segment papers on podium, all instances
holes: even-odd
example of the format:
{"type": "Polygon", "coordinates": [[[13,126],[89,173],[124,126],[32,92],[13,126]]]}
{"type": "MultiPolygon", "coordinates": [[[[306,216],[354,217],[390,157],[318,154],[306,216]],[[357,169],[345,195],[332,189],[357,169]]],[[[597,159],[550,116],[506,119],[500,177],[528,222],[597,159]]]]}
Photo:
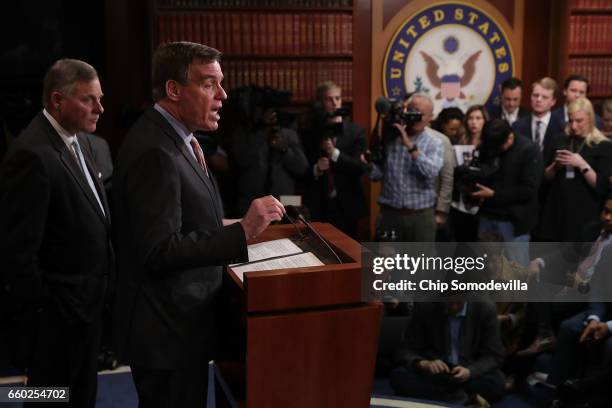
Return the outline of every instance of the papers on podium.
{"type": "Polygon", "coordinates": [[[243,281],[243,276],[245,272],[258,271],[263,271],[279,269],[286,269],[325,265],[311,252],[304,252],[294,243],[289,238],[281,239],[264,242],[248,246],[249,262],[241,264],[235,264],[230,266],[240,280],[243,281]]]}

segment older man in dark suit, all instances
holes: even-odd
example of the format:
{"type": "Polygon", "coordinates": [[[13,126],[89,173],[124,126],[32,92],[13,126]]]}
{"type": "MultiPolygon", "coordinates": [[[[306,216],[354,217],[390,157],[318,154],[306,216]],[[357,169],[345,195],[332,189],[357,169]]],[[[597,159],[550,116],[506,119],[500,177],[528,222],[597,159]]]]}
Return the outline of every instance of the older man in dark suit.
{"type": "Polygon", "coordinates": [[[0,170],[0,254],[3,264],[3,286],[15,317],[27,331],[21,338],[21,350],[24,358],[19,363],[27,368],[29,386],[61,386],[70,388],[70,407],[94,407],[96,398],[97,356],[100,340],[102,310],[107,294],[109,276],[114,267],[114,257],[110,237],[110,217],[104,189],[83,138],[83,133],[95,131],[97,122],[104,109],[101,104],[102,92],[96,69],[79,60],[64,59],[58,61],[49,69],[44,80],[43,97],[44,110],[38,114],[11,146],[0,170]]]}
{"type": "Polygon", "coordinates": [[[223,77],[219,61],[220,51],[196,43],[178,42],[160,46],[153,57],[153,97],[157,103],[136,122],[126,137],[117,159],[113,187],[118,225],[119,269],[117,312],[117,338],[120,342],[118,351],[130,364],[141,407],[203,407],[206,401],[207,365],[212,356],[217,338],[214,308],[221,286],[223,265],[247,259],[246,241],[262,232],[272,220],[281,220],[284,213],[282,205],[272,196],[254,200],[242,220],[223,219],[221,200],[215,179],[208,170],[202,149],[193,135],[196,130],[217,130],[220,109],[227,96],[221,85],[223,77]]]}

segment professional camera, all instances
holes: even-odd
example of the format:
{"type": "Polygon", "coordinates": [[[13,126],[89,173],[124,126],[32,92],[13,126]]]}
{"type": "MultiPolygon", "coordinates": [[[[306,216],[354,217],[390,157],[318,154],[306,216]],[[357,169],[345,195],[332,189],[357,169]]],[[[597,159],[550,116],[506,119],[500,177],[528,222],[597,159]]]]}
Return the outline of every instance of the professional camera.
{"type": "Polygon", "coordinates": [[[465,163],[455,168],[454,177],[453,200],[458,201],[461,196],[464,202],[468,208],[479,204],[479,200],[472,198],[471,194],[479,189],[475,184],[489,185],[492,177],[500,169],[500,161],[499,152],[476,149],[473,153],[473,158],[469,163],[465,163]]]}
{"type": "Polygon", "coordinates": [[[384,164],[385,156],[385,145],[395,140],[400,135],[399,131],[394,125],[395,123],[409,127],[422,120],[422,113],[414,109],[406,111],[403,107],[401,102],[394,99],[390,99],[380,96],[375,103],[375,108],[378,115],[370,146],[365,155],[366,161],[380,165],[384,164]]]}
{"type": "Polygon", "coordinates": [[[228,107],[233,114],[231,116],[235,123],[247,124],[248,128],[259,128],[263,127],[277,130],[281,127],[289,127],[294,120],[294,115],[290,113],[280,112],[279,109],[287,106],[290,104],[292,93],[288,91],[277,90],[268,86],[243,86],[232,91],[229,100],[228,107]],[[273,116],[270,112],[274,112],[273,116]]]}
{"type": "Polygon", "coordinates": [[[384,115],[384,121],[385,125],[392,125],[396,123],[409,127],[414,124],[420,122],[422,119],[422,113],[417,110],[413,109],[406,111],[404,109],[401,102],[394,99],[389,99],[381,96],[376,99],[375,108],[379,115],[384,115]]]}

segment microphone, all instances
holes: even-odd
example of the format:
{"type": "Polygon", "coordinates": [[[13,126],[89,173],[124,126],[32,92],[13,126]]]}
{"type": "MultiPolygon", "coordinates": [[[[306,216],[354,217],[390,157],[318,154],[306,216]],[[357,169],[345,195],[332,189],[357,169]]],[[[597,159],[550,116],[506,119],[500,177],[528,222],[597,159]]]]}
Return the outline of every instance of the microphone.
{"type": "Polygon", "coordinates": [[[376,99],[375,104],[375,109],[378,114],[384,114],[388,113],[391,109],[392,105],[392,101],[382,96],[380,96],[376,99]]]}
{"type": "Polygon", "coordinates": [[[286,209],[285,218],[293,225],[296,230],[298,236],[300,240],[304,239],[304,235],[303,234],[300,230],[296,223],[295,219],[296,217],[289,214],[289,212],[286,207],[290,207],[295,208],[292,206],[286,206],[285,209],[286,209]]]}
{"type": "Polygon", "coordinates": [[[330,245],[306,219],[296,207],[291,205],[285,206],[286,214],[291,217],[295,218],[302,222],[319,240],[325,244],[325,245],[334,256],[337,260],[341,264],[343,263],[341,259],[338,255],[330,245]]]}

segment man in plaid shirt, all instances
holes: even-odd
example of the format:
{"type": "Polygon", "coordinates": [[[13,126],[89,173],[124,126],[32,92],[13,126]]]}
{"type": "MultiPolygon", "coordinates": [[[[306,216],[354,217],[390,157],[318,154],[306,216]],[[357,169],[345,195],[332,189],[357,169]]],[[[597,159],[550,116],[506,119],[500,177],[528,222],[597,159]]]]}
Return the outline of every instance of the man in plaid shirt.
{"type": "Polygon", "coordinates": [[[378,200],[380,207],[380,214],[377,225],[377,233],[388,239],[409,242],[434,242],[436,229],[434,208],[437,196],[435,183],[443,163],[443,143],[432,135],[433,130],[427,127],[433,118],[433,102],[427,94],[416,93],[408,99],[406,104],[407,110],[416,110],[422,114],[422,120],[407,127],[396,123],[392,125],[395,129],[387,129],[387,131],[398,131],[398,137],[388,138],[385,147],[385,160],[381,168],[376,165],[372,166],[370,176],[371,180],[382,180],[382,185],[378,200]]]}

